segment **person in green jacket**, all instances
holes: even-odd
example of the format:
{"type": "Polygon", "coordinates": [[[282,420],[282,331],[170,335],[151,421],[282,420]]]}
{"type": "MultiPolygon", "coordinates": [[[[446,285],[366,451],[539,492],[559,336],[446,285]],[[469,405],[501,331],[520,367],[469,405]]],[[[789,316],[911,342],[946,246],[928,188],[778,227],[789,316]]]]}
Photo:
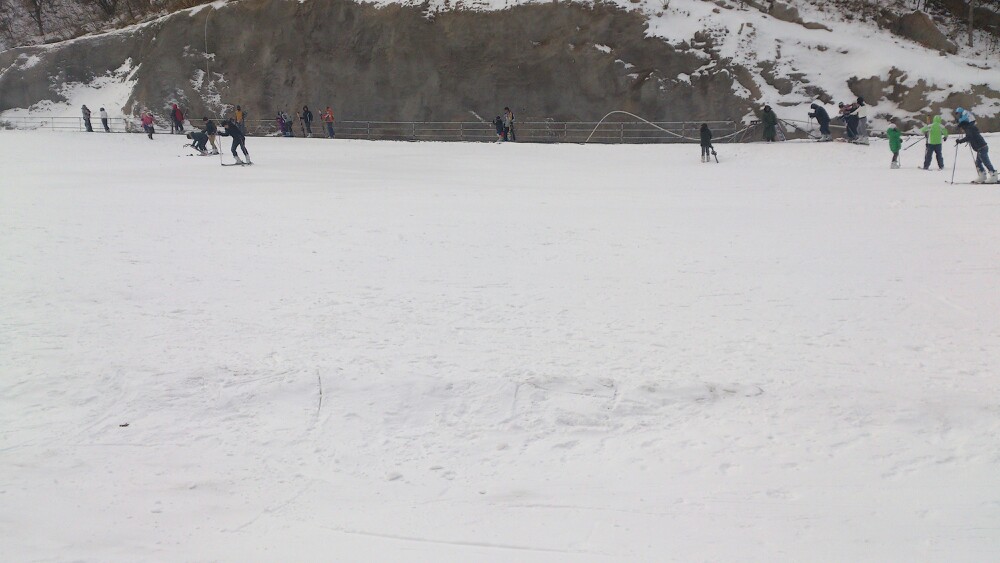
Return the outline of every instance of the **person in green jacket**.
{"type": "Polygon", "coordinates": [[[763,139],[767,142],[774,142],[776,138],[777,117],[769,105],[766,105],[761,114],[761,122],[763,126],[763,139]]]}
{"type": "Polygon", "coordinates": [[[889,148],[893,155],[890,167],[892,169],[900,169],[899,156],[902,144],[901,133],[893,122],[886,131],[886,136],[889,142],[889,148]]]}
{"type": "Polygon", "coordinates": [[[946,128],[942,124],[942,120],[939,115],[933,117],[932,123],[924,127],[920,130],[927,137],[924,163],[922,169],[928,170],[931,163],[932,155],[936,155],[936,159],[940,170],[943,170],[945,166],[942,151],[942,143],[947,140],[948,133],[946,128]]]}

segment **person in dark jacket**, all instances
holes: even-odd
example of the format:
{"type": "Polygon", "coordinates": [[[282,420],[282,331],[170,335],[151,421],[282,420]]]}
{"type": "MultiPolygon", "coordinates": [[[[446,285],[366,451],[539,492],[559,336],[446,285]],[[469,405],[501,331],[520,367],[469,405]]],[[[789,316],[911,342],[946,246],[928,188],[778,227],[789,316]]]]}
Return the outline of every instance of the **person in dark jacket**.
{"type": "Polygon", "coordinates": [[[83,119],[86,132],[93,132],[91,120],[91,110],[84,104],[81,109],[83,119]]]}
{"type": "Polygon", "coordinates": [[[858,132],[859,118],[856,111],[859,107],[855,104],[849,104],[838,103],[840,117],[845,124],[845,134],[848,141],[855,142],[858,138],[858,132]]]}
{"type": "Polygon", "coordinates": [[[218,132],[222,136],[228,136],[232,137],[232,152],[237,164],[244,164],[237,153],[237,147],[241,148],[246,160],[245,164],[252,164],[249,158],[248,152],[245,145],[245,137],[236,123],[231,119],[226,119],[221,124],[224,129],[218,132]]]}
{"type": "Polygon", "coordinates": [[[300,119],[302,123],[305,130],[307,136],[310,137],[312,136],[311,124],[314,118],[313,114],[307,106],[303,106],[303,110],[300,119]]]}
{"type": "Polygon", "coordinates": [[[819,141],[823,142],[832,141],[832,137],[829,126],[831,120],[827,111],[821,106],[815,103],[810,106],[813,111],[807,115],[810,117],[816,119],[820,129],[820,136],[819,141]]]}
{"type": "Polygon", "coordinates": [[[186,137],[192,141],[191,146],[201,153],[203,155],[209,154],[206,148],[206,145],[208,141],[208,136],[205,132],[198,131],[187,132],[186,137]]]}
{"type": "Polygon", "coordinates": [[[776,138],[777,117],[768,104],[763,109],[760,120],[763,126],[763,140],[767,142],[774,142],[776,138]]]}
{"type": "Polygon", "coordinates": [[[208,140],[212,147],[212,154],[219,154],[218,147],[216,143],[216,137],[218,133],[217,125],[213,121],[206,117],[203,117],[203,132],[208,136],[208,140]]]}
{"type": "Polygon", "coordinates": [[[965,136],[956,140],[956,144],[968,143],[976,155],[975,164],[979,173],[979,183],[997,183],[998,179],[998,175],[989,158],[988,151],[988,145],[975,124],[975,123],[967,121],[965,122],[959,122],[959,126],[962,130],[965,136]]]}
{"type": "Polygon", "coordinates": [[[707,124],[703,123],[700,129],[701,160],[703,162],[710,162],[711,158],[709,153],[715,153],[711,141],[713,136],[707,124]]]}
{"type": "Polygon", "coordinates": [[[492,122],[495,128],[496,133],[498,137],[497,141],[498,143],[503,142],[504,138],[504,122],[502,118],[498,114],[492,122]]]}

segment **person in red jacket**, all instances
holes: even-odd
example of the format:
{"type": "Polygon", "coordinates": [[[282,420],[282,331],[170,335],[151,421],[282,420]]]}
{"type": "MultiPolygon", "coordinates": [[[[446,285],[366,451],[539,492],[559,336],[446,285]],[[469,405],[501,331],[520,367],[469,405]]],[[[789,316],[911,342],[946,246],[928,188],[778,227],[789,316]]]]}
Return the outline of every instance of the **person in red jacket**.
{"type": "Polygon", "coordinates": [[[328,106],[321,116],[327,128],[328,138],[334,138],[335,135],[333,123],[334,123],[334,115],[330,106],[328,106]]]}
{"type": "Polygon", "coordinates": [[[153,140],[154,128],[154,120],[152,114],[147,111],[142,115],[141,120],[142,125],[149,138],[149,139],[153,140]]]}
{"type": "Polygon", "coordinates": [[[184,119],[184,115],[183,113],[176,103],[172,104],[172,108],[171,117],[173,125],[172,129],[172,133],[176,132],[183,133],[184,131],[183,123],[184,119]]]}

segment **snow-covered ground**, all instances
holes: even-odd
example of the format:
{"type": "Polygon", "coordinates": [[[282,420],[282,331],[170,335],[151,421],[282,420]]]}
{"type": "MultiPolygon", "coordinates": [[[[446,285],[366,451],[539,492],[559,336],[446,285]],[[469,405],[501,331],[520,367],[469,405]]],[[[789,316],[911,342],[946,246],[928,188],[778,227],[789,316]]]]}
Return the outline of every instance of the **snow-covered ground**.
{"type": "MultiPolygon", "coordinates": [[[[718,146],[722,164],[699,164],[697,146],[515,145],[249,139],[256,167],[221,167],[217,158],[188,157],[175,136],[0,132],[0,561],[564,561],[987,561],[1000,557],[1000,186],[948,185],[953,147],[944,173],[916,170],[917,146],[904,154],[906,169],[890,171],[886,145],[796,144],[718,146]]],[[[973,176],[967,153],[960,152],[959,179],[973,176]]]]}

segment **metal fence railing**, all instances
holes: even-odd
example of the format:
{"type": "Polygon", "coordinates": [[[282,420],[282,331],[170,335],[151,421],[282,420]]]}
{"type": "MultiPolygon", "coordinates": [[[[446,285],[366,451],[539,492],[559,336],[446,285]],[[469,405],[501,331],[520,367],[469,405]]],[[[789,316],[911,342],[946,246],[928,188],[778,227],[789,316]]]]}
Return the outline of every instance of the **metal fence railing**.
{"type": "MultiPolygon", "coordinates": [[[[548,120],[530,120],[515,123],[514,134],[517,142],[550,143],[672,143],[697,141],[701,122],[643,122],[639,121],[563,122],[548,120]]],[[[482,142],[497,141],[497,135],[492,122],[455,122],[356,121],[334,121],[335,137],[347,139],[420,141],[451,141],[482,142]]],[[[71,131],[85,131],[83,117],[0,117],[0,129],[71,131]]],[[[747,128],[737,121],[708,121],[716,139],[728,136],[728,142],[755,140],[739,134],[747,128]]],[[[249,136],[282,136],[276,120],[245,120],[244,131],[249,136]]],[[[142,127],[138,118],[109,118],[109,131],[116,133],[142,133],[142,127]]],[[[315,120],[311,125],[312,137],[326,137],[326,125],[315,120]]],[[[301,137],[307,134],[302,120],[294,119],[291,130],[293,136],[301,137]]],[[[155,125],[156,133],[170,133],[170,126],[165,120],[158,120],[155,125]]],[[[104,131],[100,118],[92,117],[91,122],[95,133],[104,131]]],[[[197,129],[201,121],[185,122],[185,130],[197,129]]],[[[222,118],[213,118],[218,123],[222,118]]]]}

